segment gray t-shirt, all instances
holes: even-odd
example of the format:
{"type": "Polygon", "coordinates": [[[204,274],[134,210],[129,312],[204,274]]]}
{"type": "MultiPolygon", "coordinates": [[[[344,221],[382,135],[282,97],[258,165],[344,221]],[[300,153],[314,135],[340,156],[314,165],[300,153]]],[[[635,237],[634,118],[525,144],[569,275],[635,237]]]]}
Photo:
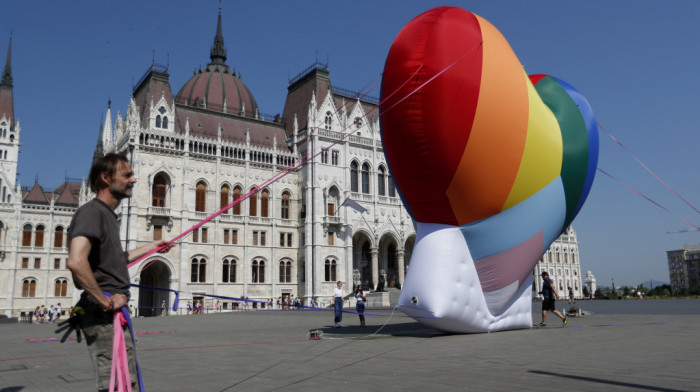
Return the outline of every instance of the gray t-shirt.
{"type": "MultiPolygon", "coordinates": [[[[100,288],[112,294],[122,294],[129,295],[130,283],[128,269],[128,253],[124,253],[119,236],[119,225],[116,214],[103,202],[96,198],[79,208],[73,217],[68,233],[68,245],[76,237],[86,237],[91,242],[91,249],[88,259],[93,273],[100,288]]],[[[76,287],[81,288],[76,281],[76,287]]]]}
{"type": "Polygon", "coordinates": [[[551,286],[554,282],[549,278],[544,278],[543,281],[542,293],[544,299],[555,299],[555,295],[553,290],[551,286]]]}

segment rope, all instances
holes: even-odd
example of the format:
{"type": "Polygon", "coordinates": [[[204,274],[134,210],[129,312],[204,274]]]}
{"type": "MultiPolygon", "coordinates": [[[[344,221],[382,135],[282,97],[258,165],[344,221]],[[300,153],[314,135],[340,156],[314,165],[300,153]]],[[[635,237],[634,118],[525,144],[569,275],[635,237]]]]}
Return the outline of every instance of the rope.
{"type": "Polygon", "coordinates": [[[676,217],[697,230],[700,231],[700,227],[697,226],[684,218],[680,216],[675,214],[671,211],[662,205],[643,194],[630,186],[614,177],[610,174],[598,167],[597,170],[630,190],[653,204],[665,211],[676,217]]]}

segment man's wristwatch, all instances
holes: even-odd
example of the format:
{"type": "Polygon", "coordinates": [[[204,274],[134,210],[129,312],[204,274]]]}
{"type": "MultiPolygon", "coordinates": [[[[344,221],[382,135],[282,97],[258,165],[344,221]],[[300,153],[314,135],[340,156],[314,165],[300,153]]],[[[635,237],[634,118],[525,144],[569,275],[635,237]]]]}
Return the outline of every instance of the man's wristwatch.
{"type": "Polygon", "coordinates": [[[113,310],[113,308],[114,304],[112,299],[110,298],[108,298],[109,304],[108,306],[102,309],[104,312],[108,312],[113,310]]]}

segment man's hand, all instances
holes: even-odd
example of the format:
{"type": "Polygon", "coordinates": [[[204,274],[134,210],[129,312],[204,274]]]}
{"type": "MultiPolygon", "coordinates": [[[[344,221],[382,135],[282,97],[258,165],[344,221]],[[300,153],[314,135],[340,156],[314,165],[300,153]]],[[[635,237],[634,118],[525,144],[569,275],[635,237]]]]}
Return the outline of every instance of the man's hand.
{"type": "Polygon", "coordinates": [[[155,241],[154,244],[159,253],[167,253],[171,248],[175,246],[174,244],[170,244],[168,241],[162,240],[160,241],[155,241]]]}
{"type": "Polygon", "coordinates": [[[168,252],[168,251],[177,244],[170,244],[170,242],[165,240],[157,240],[144,245],[138,248],[128,251],[128,261],[132,262],[140,258],[145,255],[150,253],[156,250],[160,253],[164,253],[168,252]]]}
{"type": "Polygon", "coordinates": [[[115,294],[110,297],[112,301],[113,305],[112,311],[120,311],[122,307],[126,306],[128,303],[127,298],[125,295],[121,294],[115,294]]]}

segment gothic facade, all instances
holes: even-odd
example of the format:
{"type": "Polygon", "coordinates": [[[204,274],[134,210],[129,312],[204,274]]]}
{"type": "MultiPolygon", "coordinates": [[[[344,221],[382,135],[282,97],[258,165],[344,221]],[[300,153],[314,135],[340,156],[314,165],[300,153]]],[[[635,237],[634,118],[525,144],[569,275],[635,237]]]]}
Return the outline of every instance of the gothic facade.
{"type": "MultiPolygon", "coordinates": [[[[316,63],[289,81],[283,114],[272,116],[261,113],[252,92],[228,65],[220,14],[208,66],[198,70],[174,95],[166,67],[152,64],[134,88],[124,115],[112,112],[110,101],[94,154],[96,158],[110,152],[125,154],[131,163],[137,180],[132,195],[117,208],[124,248],[131,249],[156,239],[178,238],[178,246],[163,254],[156,254],[130,268],[132,282],[141,286],[132,290],[132,305],[145,309],[142,314],[166,301],[170,307],[178,290],[181,302],[201,298],[208,307],[214,301],[205,295],[262,300],[301,296],[307,304],[315,296],[322,305],[329,304],[336,281],[373,288],[380,284],[401,288],[417,234],[393,184],[379,135],[378,100],[332,86],[326,64],[316,63]]],[[[49,192],[36,185],[24,190],[16,179],[19,150],[20,125],[14,114],[10,43],[0,90],[0,246],[0,308],[9,317],[32,311],[37,305],[61,303],[65,309],[79,297],[66,266],[68,225],[75,210],[93,197],[84,181],[69,181],[49,192]]],[[[575,232],[570,227],[537,264],[535,275],[545,266],[560,287],[571,285],[580,297],[580,272],[575,232]]],[[[223,309],[232,309],[238,300],[219,299],[223,309]]]]}

